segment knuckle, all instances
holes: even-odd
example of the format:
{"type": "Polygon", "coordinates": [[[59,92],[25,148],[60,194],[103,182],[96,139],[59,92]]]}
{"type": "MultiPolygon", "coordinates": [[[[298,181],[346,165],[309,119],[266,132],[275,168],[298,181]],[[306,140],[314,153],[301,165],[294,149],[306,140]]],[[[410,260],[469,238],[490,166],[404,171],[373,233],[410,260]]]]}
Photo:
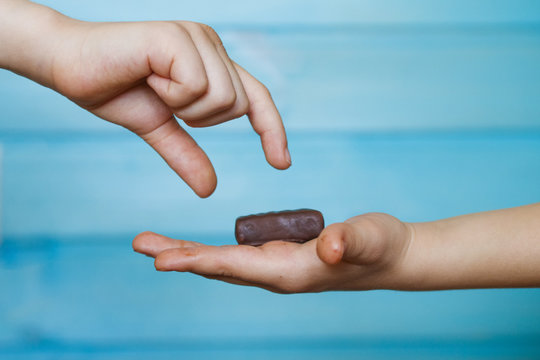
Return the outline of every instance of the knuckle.
{"type": "Polygon", "coordinates": [[[249,109],[249,102],[245,96],[237,100],[235,107],[235,110],[233,115],[235,119],[236,118],[240,117],[248,113],[249,109]]]}
{"type": "Polygon", "coordinates": [[[207,92],[208,86],[208,82],[207,78],[202,76],[198,76],[184,84],[186,92],[191,96],[197,98],[202,96],[207,92]]]}
{"type": "Polygon", "coordinates": [[[220,111],[227,110],[233,107],[236,101],[237,96],[235,92],[233,91],[228,91],[224,92],[220,92],[219,94],[214,95],[214,98],[213,103],[215,108],[220,111]]]}
{"type": "Polygon", "coordinates": [[[259,90],[261,93],[262,94],[267,97],[271,97],[271,94],[269,89],[263,84],[257,80],[258,86],[259,86],[259,90]]]}
{"type": "Polygon", "coordinates": [[[201,24],[202,28],[207,32],[213,36],[218,36],[216,31],[209,25],[205,24],[201,24]]]}
{"type": "Polygon", "coordinates": [[[218,44],[221,44],[222,46],[222,42],[221,39],[215,30],[210,26],[206,24],[202,24],[202,22],[200,25],[205,32],[209,35],[212,40],[218,44]]]}
{"type": "Polygon", "coordinates": [[[189,36],[187,31],[183,25],[179,23],[171,21],[162,21],[154,23],[155,29],[159,34],[160,37],[164,37],[172,43],[176,42],[180,37],[184,38],[187,36],[189,36]]]}
{"type": "Polygon", "coordinates": [[[359,223],[365,229],[373,236],[377,237],[377,238],[384,234],[384,228],[381,223],[378,213],[368,213],[361,216],[359,223]]]}
{"type": "Polygon", "coordinates": [[[190,21],[180,20],[178,21],[174,21],[175,24],[184,29],[188,30],[193,28],[199,24],[190,21]]]}

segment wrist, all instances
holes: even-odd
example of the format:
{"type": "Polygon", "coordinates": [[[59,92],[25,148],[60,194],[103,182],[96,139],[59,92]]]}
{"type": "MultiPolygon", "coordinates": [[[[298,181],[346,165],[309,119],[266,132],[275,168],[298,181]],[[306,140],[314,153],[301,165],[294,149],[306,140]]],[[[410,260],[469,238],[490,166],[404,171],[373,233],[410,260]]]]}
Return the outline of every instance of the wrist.
{"type": "Polygon", "coordinates": [[[395,290],[420,291],[458,289],[477,287],[485,287],[475,282],[474,274],[476,273],[474,251],[464,253],[463,243],[453,233],[454,223],[444,220],[407,224],[410,230],[410,242],[401,266],[399,286],[395,290]]]}
{"type": "Polygon", "coordinates": [[[48,87],[53,87],[54,80],[53,71],[55,59],[60,50],[60,46],[70,23],[75,21],[47,7],[22,0],[5,0],[0,3],[0,43],[2,48],[0,52],[0,67],[14,72],[48,87]]]}
{"type": "Polygon", "coordinates": [[[404,223],[408,231],[408,242],[405,250],[404,251],[396,271],[397,274],[396,279],[397,280],[393,285],[392,289],[397,290],[404,290],[409,291],[420,290],[424,290],[425,282],[424,274],[426,273],[425,264],[422,263],[422,258],[425,251],[425,247],[424,240],[426,236],[425,234],[428,229],[420,223],[404,223]]]}
{"type": "Polygon", "coordinates": [[[400,244],[400,246],[396,246],[397,250],[392,265],[387,268],[382,279],[378,279],[375,283],[379,284],[378,288],[390,290],[421,290],[418,288],[421,281],[421,272],[418,272],[418,253],[421,252],[420,245],[418,239],[418,224],[412,223],[400,222],[401,234],[396,244],[400,244]]]}

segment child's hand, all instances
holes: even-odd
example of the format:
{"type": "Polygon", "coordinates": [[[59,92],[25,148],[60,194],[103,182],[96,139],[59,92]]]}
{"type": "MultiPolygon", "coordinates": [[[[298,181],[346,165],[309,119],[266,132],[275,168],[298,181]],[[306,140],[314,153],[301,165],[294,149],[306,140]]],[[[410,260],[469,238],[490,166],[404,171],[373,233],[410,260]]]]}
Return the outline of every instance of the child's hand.
{"type": "Polygon", "coordinates": [[[207,25],[188,22],[168,22],[93,24],[75,22],[54,63],[53,74],[53,87],[82,107],[102,118],[125,127],[139,135],[159,153],[165,160],[194,190],[199,195],[205,197],[212,193],[216,185],[216,177],[212,166],[206,155],[191,137],[178,123],[173,114],[190,126],[197,127],[211,126],[248,114],[254,129],[260,134],[268,162],[277,168],[284,169],[290,165],[285,132],[278,112],[267,89],[248,73],[229,58],[217,34],[207,25]]]}
{"type": "Polygon", "coordinates": [[[208,246],[188,241],[174,240],[152,233],[142,233],[133,240],[134,250],[154,257],[157,270],[191,272],[207,277],[241,285],[256,286],[280,293],[313,292],[332,290],[365,290],[372,289],[427,290],[514,287],[540,287],[540,203],[520,207],[466,215],[424,223],[404,223],[387,214],[371,213],[354,217],[343,223],[333,224],[324,229],[318,238],[301,245],[279,241],[270,242],[260,247],[242,246],[208,246]]]}
{"type": "Polygon", "coordinates": [[[364,290],[380,288],[398,288],[403,286],[403,264],[411,239],[411,231],[408,225],[389,215],[377,213],[371,213],[352,218],[343,223],[333,224],[325,228],[319,237],[304,244],[289,243],[281,241],[270,242],[260,247],[233,245],[216,247],[188,241],[174,240],[154,233],[146,232],[139,235],[133,240],[133,247],[135,251],[154,257],[156,269],[162,271],[192,272],[206,277],[240,285],[255,286],[280,293],[317,292],[331,290],[364,290]]]}
{"type": "Polygon", "coordinates": [[[175,240],[152,233],[142,233],[133,240],[133,248],[137,251],[154,257],[157,270],[191,272],[211,278],[242,285],[256,286],[280,293],[379,289],[418,290],[515,287],[540,287],[540,203],[520,207],[466,215],[424,223],[404,223],[389,215],[377,213],[366,214],[352,218],[343,223],[333,224],[324,229],[319,237],[302,245],[277,241],[268,243],[258,248],[249,246],[229,246],[213,247],[187,241],[175,240]]]}
{"type": "Polygon", "coordinates": [[[215,125],[247,114],[254,129],[261,137],[262,144],[268,163],[279,169],[289,168],[291,162],[284,128],[279,114],[267,89],[258,81],[229,58],[217,34],[207,25],[189,22],[89,23],[70,19],[45,7],[24,0],[7,0],[0,3],[0,41],[2,48],[0,55],[0,66],[21,74],[54,89],[89,111],[104,119],[128,128],[149,143],[199,196],[206,197],[214,191],[217,181],[212,165],[204,152],[179,124],[174,115],[192,127],[205,127],[215,125]]]}

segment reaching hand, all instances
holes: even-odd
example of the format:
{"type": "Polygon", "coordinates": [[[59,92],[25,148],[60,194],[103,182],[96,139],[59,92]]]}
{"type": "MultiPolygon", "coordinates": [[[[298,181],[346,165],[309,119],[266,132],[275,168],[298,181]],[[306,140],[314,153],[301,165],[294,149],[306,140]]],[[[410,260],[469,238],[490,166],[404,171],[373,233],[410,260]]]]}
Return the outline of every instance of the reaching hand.
{"type": "Polygon", "coordinates": [[[290,165],[286,137],[280,116],[267,89],[247,72],[229,58],[218,36],[209,26],[190,22],[165,22],[93,24],[76,22],[55,61],[53,70],[54,88],[84,108],[102,118],[125,127],[139,135],[158,152],[173,169],[202,197],[210,195],[216,187],[216,177],[212,165],[204,152],[179,124],[173,114],[191,127],[203,127],[215,125],[248,114],[254,129],[261,137],[263,146],[268,162],[277,168],[284,169],[290,165]]]}
{"type": "Polygon", "coordinates": [[[255,286],[279,293],[318,292],[332,290],[365,290],[379,288],[397,288],[401,279],[402,266],[411,238],[411,232],[408,225],[389,215],[377,213],[371,213],[354,217],[342,223],[333,224],[325,228],[319,237],[303,244],[289,243],[281,241],[273,241],[259,247],[239,245],[209,246],[190,241],[175,240],[150,232],[141,233],[133,240],[133,247],[135,251],[154,257],[156,270],[190,272],[209,278],[240,285],[255,286]]]}
{"type": "Polygon", "coordinates": [[[288,168],[291,162],[284,128],[279,114],[267,89],[247,72],[229,58],[218,35],[209,26],[191,22],[90,23],[71,19],[40,5],[21,0],[6,0],[0,3],[0,66],[21,74],[54,89],[89,111],[104,119],[127,128],[141,137],[157,151],[169,165],[201,197],[209,196],[214,190],[217,182],[213,167],[205,153],[180,125],[176,118],[193,127],[205,127],[215,125],[247,114],[254,129],[260,136],[267,161],[279,170],[288,168]]]}

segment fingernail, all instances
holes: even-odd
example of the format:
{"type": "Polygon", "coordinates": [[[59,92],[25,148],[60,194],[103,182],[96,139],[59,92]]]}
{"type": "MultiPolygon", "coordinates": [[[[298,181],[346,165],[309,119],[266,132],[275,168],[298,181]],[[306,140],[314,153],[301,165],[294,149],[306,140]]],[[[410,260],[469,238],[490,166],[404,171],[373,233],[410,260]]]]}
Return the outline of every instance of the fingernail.
{"type": "Polygon", "coordinates": [[[291,156],[288,148],[286,148],[285,151],[285,158],[287,162],[289,165],[289,167],[292,163],[291,156]]]}

